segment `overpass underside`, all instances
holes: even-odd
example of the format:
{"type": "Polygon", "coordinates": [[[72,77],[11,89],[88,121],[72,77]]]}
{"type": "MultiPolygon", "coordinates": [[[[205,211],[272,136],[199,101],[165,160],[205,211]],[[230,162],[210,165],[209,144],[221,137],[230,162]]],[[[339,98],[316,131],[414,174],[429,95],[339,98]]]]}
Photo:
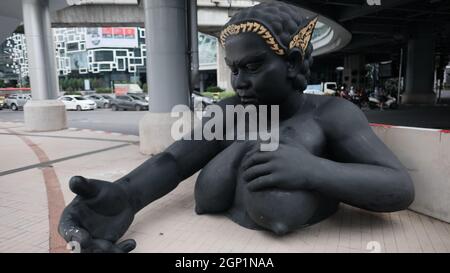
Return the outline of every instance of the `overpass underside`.
{"type": "Polygon", "coordinates": [[[345,48],[319,59],[319,62],[327,63],[325,57],[333,66],[338,62],[345,63],[344,80],[348,85],[360,85],[364,72],[364,64],[392,60],[393,64],[393,77],[398,77],[400,73],[404,80],[404,91],[402,98],[404,103],[435,103],[434,83],[436,74],[436,80],[442,82],[443,72],[448,62],[448,57],[450,53],[450,1],[438,0],[344,0],[287,0],[291,2],[328,17],[340,24],[352,34],[352,40],[345,48]],[[398,71],[401,65],[403,71],[398,71]]]}
{"type": "MultiPolygon", "coordinates": [[[[340,79],[349,86],[367,87],[365,64],[392,61],[390,77],[403,78],[402,103],[434,104],[436,95],[434,84],[444,72],[450,50],[450,1],[436,0],[427,1],[415,0],[285,0],[314,13],[320,14],[323,19],[331,21],[351,34],[351,42],[345,43],[337,50],[327,50],[323,52],[316,45],[316,61],[313,70],[323,75],[315,79],[329,80],[337,77],[336,66],[345,66],[340,79]]],[[[144,26],[144,10],[136,4],[111,5],[87,5],[73,6],[56,12],[52,19],[54,27],[100,26],[144,26]]],[[[218,5],[199,6],[198,13],[199,31],[215,35],[232,14],[242,7],[229,8],[220,0],[218,5]]],[[[231,89],[227,67],[222,63],[223,51],[218,51],[218,85],[227,89],[231,89]]],[[[346,35],[344,31],[333,33],[337,37],[342,37],[346,35]]]]}

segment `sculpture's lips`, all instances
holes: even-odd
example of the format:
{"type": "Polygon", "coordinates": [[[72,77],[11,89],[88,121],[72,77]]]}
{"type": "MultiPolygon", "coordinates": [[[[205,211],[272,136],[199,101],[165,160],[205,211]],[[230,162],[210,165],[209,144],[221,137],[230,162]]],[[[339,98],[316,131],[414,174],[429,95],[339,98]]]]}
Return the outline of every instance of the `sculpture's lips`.
{"type": "Polygon", "coordinates": [[[258,101],[256,97],[248,96],[240,96],[240,99],[242,103],[247,104],[253,103],[257,103],[258,101]]]}

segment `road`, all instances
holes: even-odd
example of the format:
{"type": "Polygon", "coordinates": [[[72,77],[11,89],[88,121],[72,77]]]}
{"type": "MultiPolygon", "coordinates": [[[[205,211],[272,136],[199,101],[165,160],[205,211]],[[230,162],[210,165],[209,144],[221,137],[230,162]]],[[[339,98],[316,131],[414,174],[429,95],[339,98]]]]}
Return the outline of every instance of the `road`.
{"type": "MultiPolygon", "coordinates": [[[[363,111],[370,122],[402,126],[442,129],[450,129],[450,107],[442,106],[402,106],[396,110],[384,110],[384,111],[364,109],[363,111]]],[[[133,135],[139,135],[139,120],[145,115],[146,111],[120,111],[114,112],[109,109],[95,109],[97,110],[80,112],[74,111],[67,111],[68,123],[68,127],[86,129],[90,129],[107,131],[133,135]]],[[[0,121],[23,122],[23,111],[12,111],[8,109],[0,110],[0,121]]]]}
{"type": "MultiPolygon", "coordinates": [[[[139,121],[148,111],[119,111],[115,112],[110,109],[97,109],[92,111],[67,111],[68,127],[72,128],[91,129],[111,132],[115,132],[132,135],[139,135],[139,121]]],[[[13,111],[8,109],[0,110],[0,121],[21,122],[24,120],[23,111],[13,111]]]]}

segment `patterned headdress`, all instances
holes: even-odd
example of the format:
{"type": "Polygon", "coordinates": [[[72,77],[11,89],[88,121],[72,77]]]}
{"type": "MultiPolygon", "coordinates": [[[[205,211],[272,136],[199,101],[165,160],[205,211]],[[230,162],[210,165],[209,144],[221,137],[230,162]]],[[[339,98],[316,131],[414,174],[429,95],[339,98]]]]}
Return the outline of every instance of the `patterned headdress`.
{"type": "Polygon", "coordinates": [[[277,39],[277,38],[270,29],[270,28],[257,20],[245,21],[241,23],[231,24],[224,28],[220,34],[220,43],[224,47],[226,39],[230,36],[235,35],[242,33],[249,32],[253,32],[263,38],[273,51],[278,55],[282,56],[292,49],[297,48],[301,51],[303,57],[310,42],[312,38],[313,32],[316,24],[318,20],[318,17],[314,17],[306,26],[302,27],[293,35],[289,44],[289,49],[285,48],[277,39]]]}

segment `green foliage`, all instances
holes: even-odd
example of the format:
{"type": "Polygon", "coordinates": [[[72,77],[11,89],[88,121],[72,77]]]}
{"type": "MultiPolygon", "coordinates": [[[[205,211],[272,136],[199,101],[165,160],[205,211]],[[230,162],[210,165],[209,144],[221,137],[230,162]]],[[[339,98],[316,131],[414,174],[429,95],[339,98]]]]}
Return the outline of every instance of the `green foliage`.
{"type": "Polygon", "coordinates": [[[75,79],[70,78],[66,78],[64,79],[60,79],[60,88],[64,91],[71,92],[77,90],[76,81],[75,79]]]}
{"type": "Polygon", "coordinates": [[[213,96],[217,93],[205,92],[201,92],[201,95],[206,97],[213,98],[215,97],[213,96]]]}
{"type": "Polygon", "coordinates": [[[216,100],[221,100],[226,98],[231,97],[235,95],[235,92],[233,91],[224,91],[220,92],[203,92],[200,94],[206,97],[212,98],[216,100]]]}
{"type": "Polygon", "coordinates": [[[210,93],[215,93],[224,92],[225,90],[217,86],[209,86],[205,91],[205,92],[210,93]]]}
{"type": "Polygon", "coordinates": [[[100,87],[95,89],[96,93],[111,94],[112,92],[111,88],[100,87]]]}
{"type": "Polygon", "coordinates": [[[84,90],[84,80],[82,79],[76,79],[76,83],[75,84],[78,90],[84,90]]]}
{"type": "Polygon", "coordinates": [[[220,99],[223,99],[234,96],[237,94],[235,92],[231,90],[226,90],[228,91],[225,91],[221,93],[220,94],[220,99]]]}
{"type": "Polygon", "coordinates": [[[30,86],[30,81],[29,76],[25,76],[22,81],[22,87],[24,87],[29,88],[30,86]]]}
{"type": "MultiPolygon", "coordinates": [[[[84,90],[84,80],[86,79],[80,78],[61,78],[59,81],[60,85],[60,89],[63,91],[67,91],[68,92],[84,90]]],[[[92,81],[91,79],[91,83],[92,85],[92,81]]]]}
{"type": "Polygon", "coordinates": [[[83,95],[79,92],[74,91],[70,91],[70,92],[65,93],[65,95],[76,95],[80,96],[83,95]]]}
{"type": "Polygon", "coordinates": [[[90,80],[91,84],[91,89],[97,90],[95,89],[99,88],[106,87],[101,79],[97,79],[95,78],[90,80]]]}

